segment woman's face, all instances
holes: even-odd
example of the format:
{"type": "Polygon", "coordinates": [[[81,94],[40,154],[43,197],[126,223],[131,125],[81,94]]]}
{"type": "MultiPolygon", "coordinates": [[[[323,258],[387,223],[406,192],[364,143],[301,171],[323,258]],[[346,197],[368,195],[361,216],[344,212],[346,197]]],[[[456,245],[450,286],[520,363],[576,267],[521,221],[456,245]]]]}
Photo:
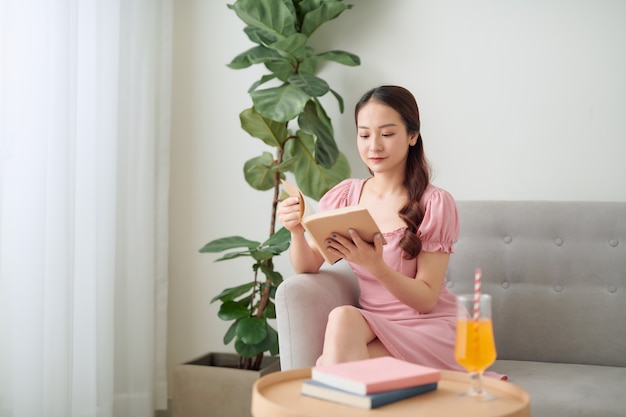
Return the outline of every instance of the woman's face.
{"type": "Polygon", "coordinates": [[[370,101],[362,107],[357,116],[357,141],[359,154],[366,165],[374,174],[378,173],[391,172],[397,170],[404,174],[409,146],[416,144],[417,134],[408,135],[406,126],[400,114],[387,105],[374,101],[370,101]]]}

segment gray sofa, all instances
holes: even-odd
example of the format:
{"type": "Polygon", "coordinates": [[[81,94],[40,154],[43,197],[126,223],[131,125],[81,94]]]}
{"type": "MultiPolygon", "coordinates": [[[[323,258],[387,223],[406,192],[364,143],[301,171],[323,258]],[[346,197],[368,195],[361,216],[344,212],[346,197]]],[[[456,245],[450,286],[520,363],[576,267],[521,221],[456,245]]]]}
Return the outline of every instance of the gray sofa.
{"type": "MultiPolygon", "coordinates": [[[[471,292],[475,267],[483,270],[483,292],[493,295],[494,328],[498,359],[491,369],[509,375],[509,381],[522,387],[530,394],[532,417],[575,416],[626,416],[626,202],[467,201],[458,201],[461,230],[447,273],[447,285],[456,294],[471,292]]],[[[357,303],[358,292],[355,278],[345,261],[331,267],[326,266],[317,274],[302,274],[287,278],[277,291],[276,300],[281,366],[283,370],[312,366],[320,353],[327,314],[336,305],[357,303]]]]}

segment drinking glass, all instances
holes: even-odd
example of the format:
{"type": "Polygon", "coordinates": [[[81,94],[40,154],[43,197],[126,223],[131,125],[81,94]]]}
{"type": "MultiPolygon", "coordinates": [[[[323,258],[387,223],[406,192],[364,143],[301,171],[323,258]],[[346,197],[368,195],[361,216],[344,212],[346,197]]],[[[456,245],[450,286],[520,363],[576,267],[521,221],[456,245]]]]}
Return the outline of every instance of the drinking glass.
{"type": "Polygon", "coordinates": [[[468,371],[471,383],[469,390],[460,395],[481,400],[490,400],[495,397],[484,390],[482,383],[483,372],[496,360],[496,353],[491,316],[491,296],[487,294],[481,294],[475,299],[475,294],[457,296],[457,328],[456,333],[455,356],[456,361],[468,371]]]}

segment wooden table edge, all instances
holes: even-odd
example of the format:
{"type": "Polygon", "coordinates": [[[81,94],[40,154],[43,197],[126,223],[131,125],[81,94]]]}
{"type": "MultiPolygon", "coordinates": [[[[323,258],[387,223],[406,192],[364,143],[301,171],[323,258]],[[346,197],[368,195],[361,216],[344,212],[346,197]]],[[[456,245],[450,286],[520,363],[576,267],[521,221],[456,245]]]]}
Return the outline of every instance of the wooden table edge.
{"type": "MultiPolygon", "coordinates": [[[[298,379],[307,379],[311,377],[311,368],[299,368],[290,370],[277,372],[266,375],[262,377],[254,383],[252,395],[252,409],[254,412],[253,416],[259,415],[274,415],[278,416],[287,415],[295,415],[293,410],[267,399],[262,393],[264,388],[275,383],[298,379]]],[[[507,381],[502,381],[489,377],[484,377],[483,382],[486,389],[493,387],[510,395],[516,398],[520,401],[530,406],[530,398],[528,393],[521,388],[507,381]]],[[[446,380],[456,382],[469,382],[468,375],[462,372],[442,370],[442,380],[446,380]]]]}

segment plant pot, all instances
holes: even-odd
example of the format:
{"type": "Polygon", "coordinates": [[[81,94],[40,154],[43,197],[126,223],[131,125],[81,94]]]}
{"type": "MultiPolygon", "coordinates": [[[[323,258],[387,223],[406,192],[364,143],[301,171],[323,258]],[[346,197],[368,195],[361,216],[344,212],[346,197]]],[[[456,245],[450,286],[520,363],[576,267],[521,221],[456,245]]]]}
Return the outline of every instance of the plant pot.
{"type": "Polygon", "coordinates": [[[280,370],[279,357],[264,357],[262,369],[258,371],[238,369],[238,355],[231,353],[210,353],[186,363],[175,366],[173,372],[172,417],[240,417],[251,416],[251,400],[253,384],[263,375],[280,370]]]}

